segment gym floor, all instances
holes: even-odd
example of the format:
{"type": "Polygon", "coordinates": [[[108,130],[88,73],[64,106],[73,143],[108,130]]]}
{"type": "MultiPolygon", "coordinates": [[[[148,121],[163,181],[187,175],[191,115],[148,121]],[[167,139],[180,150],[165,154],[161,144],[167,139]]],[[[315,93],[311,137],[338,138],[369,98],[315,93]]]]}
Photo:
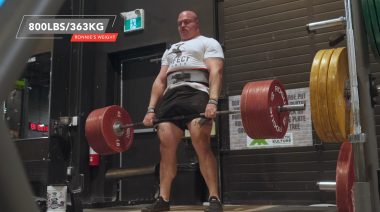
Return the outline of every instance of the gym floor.
{"type": "MultiPolygon", "coordinates": [[[[337,210],[335,206],[292,206],[270,205],[224,205],[224,212],[232,211],[253,212],[336,212],[337,210]]],[[[88,209],[84,209],[84,212],[111,212],[124,211],[139,212],[143,205],[133,206],[116,207],[108,208],[88,209]]],[[[184,206],[171,206],[171,211],[179,211],[194,212],[203,211],[204,206],[196,205],[188,205],[184,206]]]]}

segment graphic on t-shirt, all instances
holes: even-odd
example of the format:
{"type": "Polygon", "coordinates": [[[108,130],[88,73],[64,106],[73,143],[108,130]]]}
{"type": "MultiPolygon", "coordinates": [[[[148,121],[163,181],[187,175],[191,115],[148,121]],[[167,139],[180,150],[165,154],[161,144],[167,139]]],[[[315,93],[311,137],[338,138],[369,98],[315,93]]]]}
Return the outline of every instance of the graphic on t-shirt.
{"type": "Polygon", "coordinates": [[[171,53],[168,54],[172,54],[172,53],[176,54],[176,58],[177,57],[181,56],[182,52],[183,51],[179,48],[183,45],[185,44],[183,43],[179,43],[174,46],[177,48],[173,48],[171,53]]]}
{"type": "Polygon", "coordinates": [[[174,45],[174,48],[172,48],[170,53],[168,54],[175,54],[176,56],[170,61],[170,65],[171,67],[175,67],[186,66],[186,62],[188,61],[190,57],[188,56],[184,56],[181,54],[187,50],[183,49],[181,50],[182,45],[186,44],[184,43],[179,43],[174,45]]]}

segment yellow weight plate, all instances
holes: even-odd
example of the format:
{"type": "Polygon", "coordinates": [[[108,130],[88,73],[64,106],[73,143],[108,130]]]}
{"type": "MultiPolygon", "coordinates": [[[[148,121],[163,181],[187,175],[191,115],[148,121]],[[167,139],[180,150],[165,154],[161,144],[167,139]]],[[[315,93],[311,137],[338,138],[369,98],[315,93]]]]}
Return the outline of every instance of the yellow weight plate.
{"type": "Polygon", "coordinates": [[[314,128],[316,132],[316,133],[321,140],[325,140],[326,136],[323,130],[323,126],[321,122],[319,113],[318,94],[318,80],[320,65],[320,63],[324,54],[326,50],[322,49],[317,52],[313,60],[310,75],[309,90],[310,88],[310,97],[311,115],[314,128]]]}
{"type": "Polygon", "coordinates": [[[349,126],[348,125],[350,118],[350,110],[345,97],[345,83],[348,78],[348,64],[347,51],[345,47],[335,49],[331,57],[328,73],[327,82],[327,89],[328,93],[327,97],[329,117],[330,123],[336,139],[341,142],[347,139],[348,131],[349,126]]]}
{"type": "Polygon", "coordinates": [[[332,55],[334,51],[334,49],[328,49],[323,56],[320,65],[319,73],[318,78],[318,105],[319,113],[321,124],[323,128],[322,129],[324,132],[326,136],[324,140],[322,141],[329,142],[333,142],[338,140],[336,139],[330,123],[327,99],[328,96],[330,91],[327,90],[327,79],[330,60],[332,55]]]}

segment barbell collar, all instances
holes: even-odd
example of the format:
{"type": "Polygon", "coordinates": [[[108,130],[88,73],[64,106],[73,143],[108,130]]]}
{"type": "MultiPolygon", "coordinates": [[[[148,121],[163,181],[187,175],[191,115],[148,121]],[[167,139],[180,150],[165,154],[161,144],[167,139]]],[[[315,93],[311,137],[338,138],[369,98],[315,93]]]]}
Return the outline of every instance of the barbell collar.
{"type": "Polygon", "coordinates": [[[123,125],[118,121],[116,121],[113,125],[113,129],[116,135],[118,136],[122,136],[124,133],[124,132],[123,128],[127,128],[130,126],[122,127],[123,125]]]}
{"type": "Polygon", "coordinates": [[[278,106],[278,111],[281,112],[294,111],[298,111],[305,110],[305,104],[296,104],[294,105],[288,105],[278,106]]]}

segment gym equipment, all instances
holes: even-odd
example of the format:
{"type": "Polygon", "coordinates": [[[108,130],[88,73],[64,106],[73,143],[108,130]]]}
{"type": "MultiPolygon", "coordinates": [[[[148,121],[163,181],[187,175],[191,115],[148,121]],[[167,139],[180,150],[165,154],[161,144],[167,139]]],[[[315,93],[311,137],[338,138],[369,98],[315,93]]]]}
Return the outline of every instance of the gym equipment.
{"type": "Polygon", "coordinates": [[[132,123],[131,118],[126,110],[117,105],[113,105],[103,108],[97,109],[91,112],[86,120],[85,129],[85,134],[90,146],[98,153],[101,155],[111,154],[128,150],[132,144],[133,138],[133,132],[134,130],[132,126],[128,127],[124,129],[120,128],[116,128],[117,125],[132,123]]]}
{"type": "Polygon", "coordinates": [[[342,47],[343,48],[329,49],[323,49],[317,52],[314,58],[311,69],[310,78],[310,97],[312,121],[317,134],[320,139],[326,142],[342,142],[347,139],[350,132],[351,113],[349,100],[348,87],[348,60],[346,48],[342,47]]]}
{"type": "Polygon", "coordinates": [[[331,181],[317,182],[320,190],[329,191],[334,191],[336,196],[336,204],[339,212],[353,212],[353,192],[352,190],[355,177],[354,171],[353,160],[354,162],[353,149],[352,144],[346,140],[341,144],[337,162],[336,173],[336,181],[334,182],[331,181]]]}
{"type": "MultiPolygon", "coordinates": [[[[245,85],[241,97],[241,104],[240,111],[217,111],[217,115],[241,113],[243,126],[248,135],[252,138],[282,138],[287,131],[289,119],[289,111],[305,110],[305,104],[295,105],[288,105],[286,92],[282,84],[277,80],[265,80],[267,81],[250,82],[245,85]]],[[[127,111],[119,106],[114,105],[98,109],[91,112],[86,120],[85,133],[89,144],[95,151],[101,155],[107,155],[126,151],[131,147],[133,140],[134,126],[143,125],[143,122],[133,123],[127,111]]],[[[155,121],[155,124],[160,122],[178,120],[191,118],[204,117],[204,113],[192,114],[172,117],[155,121]]]]}
{"type": "Polygon", "coordinates": [[[353,212],[353,204],[352,200],[353,194],[352,189],[355,177],[354,174],[353,157],[353,153],[352,144],[346,141],[342,143],[339,154],[337,163],[336,172],[336,200],[338,212],[353,212]]]}

